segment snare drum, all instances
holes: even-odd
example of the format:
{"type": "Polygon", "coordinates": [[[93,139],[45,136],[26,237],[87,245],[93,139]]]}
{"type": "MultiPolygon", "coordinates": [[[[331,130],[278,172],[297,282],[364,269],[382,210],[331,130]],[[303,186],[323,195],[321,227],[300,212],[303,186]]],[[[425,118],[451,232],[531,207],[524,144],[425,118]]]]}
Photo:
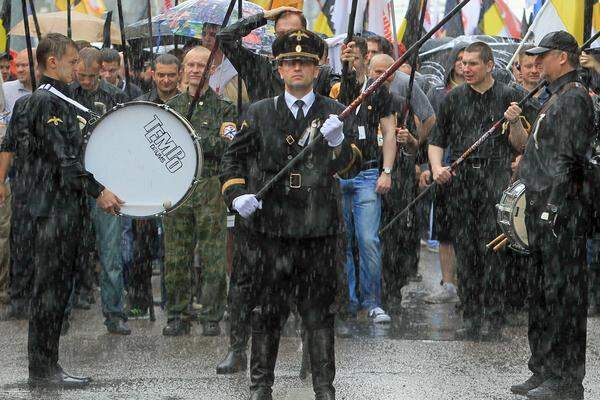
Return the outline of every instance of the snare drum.
{"type": "Polygon", "coordinates": [[[202,151],[193,129],[186,119],[166,105],[158,105],[150,102],[136,101],[116,106],[98,120],[86,140],[84,160],[86,170],[94,174],[95,178],[125,202],[121,209],[121,214],[136,218],[159,216],[174,210],[179,206],[191,195],[201,173],[202,161],[202,151]]]}
{"type": "Polygon", "coordinates": [[[506,189],[503,193],[500,203],[496,205],[498,211],[497,216],[497,221],[501,229],[508,239],[510,243],[509,247],[522,254],[529,254],[529,247],[527,231],[525,223],[525,210],[526,206],[525,189],[524,183],[518,180],[506,189]]]}

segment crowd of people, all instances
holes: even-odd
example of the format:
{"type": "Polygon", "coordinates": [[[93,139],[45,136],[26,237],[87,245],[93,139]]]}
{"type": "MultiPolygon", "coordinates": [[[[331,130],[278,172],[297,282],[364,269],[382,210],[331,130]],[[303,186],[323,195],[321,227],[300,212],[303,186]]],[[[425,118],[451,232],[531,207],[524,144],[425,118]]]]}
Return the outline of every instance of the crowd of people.
{"type": "Polygon", "coordinates": [[[429,303],[455,303],[463,318],[458,340],[501,340],[503,328],[514,314],[529,310],[530,379],[510,390],[534,399],[583,395],[588,297],[592,314],[600,308],[600,245],[587,230],[592,210],[585,193],[584,171],[597,124],[594,115],[600,63],[593,54],[582,53],[573,37],[564,31],[550,34],[537,46],[522,46],[510,75],[499,69],[491,48],[483,42],[456,43],[447,60],[443,82],[436,85],[417,71],[412,85],[410,63],[396,72],[343,121],[336,116],[391,66],[397,53],[386,39],[375,35],[358,35],[342,47],[341,60],[348,72],[338,75],[329,64],[326,41],[306,28],[306,18],[294,8],[282,7],[239,20],[224,29],[206,23],[201,41],[150,59],[126,81],[122,54],[112,48],[99,49],[57,34],[47,35],[33,51],[36,65],[30,65],[28,51],[1,55],[3,135],[0,161],[0,301],[8,305],[5,319],[29,319],[29,367],[31,383],[85,386],[90,379],[66,374],[58,364],[58,336],[68,334],[72,308],[90,309],[98,286],[106,328],[110,334],[129,335],[131,320],[153,318],[152,272],[160,273],[161,297],[157,302],[166,315],[165,336],[189,335],[192,321],[201,321],[203,336],[220,336],[223,318],[228,314],[230,349],[216,371],[223,375],[247,370],[247,341],[252,340],[250,370],[252,400],[270,399],[281,331],[291,311],[301,318],[303,346],[302,374],[311,373],[316,399],[335,399],[334,336],[351,337],[353,320],[363,313],[373,324],[386,324],[402,312],[402,298],[410,281],[419,281],[418,266],[423,242],[439,252],[442,280],[438,288],[424,299],[429,303]],[[95,129],[64,102],[43,89],[34,90],[32,80],[52,87],[102,116],[120,103],[139,100],[166,105],[185,116],[197,90],[200,98],[189,120],[203,151],[203,166],[194,191],[184,204],[162,218],[132,219],[118,214],[124,201],[86,172],[81,163],[83,137],[95,129]],[[526,222],[530,248],[527,256],[509,250],[492,251],[485,245],[501,233],[496,220],[496,206],[506,188],[518,178],[527,186],[526,222]],[[239,38],[273,20],[276,33],[272,56],[259,55],[243,47],[239,38]],[[319,130],[325,139],[264,196],[255,196],[261,187],[313,140],[319,130]],[[502,116],[508,121],[455,171],[447,168],[502,116]],[[383,232],[379,231],[434,181],[433,193],[383,232]],[[517,103],[543,79],[550,84],[522,107],[517,103]],[[208,81],[201,80],[216,39],[219,44],[208,81]]]}

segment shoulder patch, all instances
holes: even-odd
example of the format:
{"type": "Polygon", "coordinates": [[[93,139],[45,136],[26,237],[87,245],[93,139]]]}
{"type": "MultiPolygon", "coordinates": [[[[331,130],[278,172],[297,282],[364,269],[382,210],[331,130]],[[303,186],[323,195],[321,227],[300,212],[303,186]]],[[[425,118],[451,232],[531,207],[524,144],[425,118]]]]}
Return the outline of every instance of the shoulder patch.
{"type": "Polygon", "coordinates": [[[63,120],[55,116],[51,118],[47,121],[48,124],[52,124],[56,126],[57,126],[62,123],[63,123],[63,120]]]}
{"type": "Polygon", "coordinates": [[[237,134],[237,127],[235,123],[231,122],[225,122],[221,125],[220,132],[220,136],[224,138],[229,141],[233,140],[234,138],[237,134]]]}

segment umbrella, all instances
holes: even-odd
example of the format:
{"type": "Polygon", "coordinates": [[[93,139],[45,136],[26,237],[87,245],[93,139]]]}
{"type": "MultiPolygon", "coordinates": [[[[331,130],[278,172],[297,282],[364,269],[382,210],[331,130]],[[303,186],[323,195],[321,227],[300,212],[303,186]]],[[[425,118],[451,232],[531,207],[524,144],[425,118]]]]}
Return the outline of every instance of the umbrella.
{"type": "MultiPolygon", "coordinates": [[[[155,36],[177,35],[200,39],[202,35],[203,24],[208,23],[221,25],[230,2],[230,0],[188,0],[152,18],[153,24],[153,29],[155,36]]],[[[273,23],[256,29],[242,39],[245,46],[254,50],[269,51],[275,38],[273,23]]],[[[147,19],[143,19],[128,26],[126,30],[128,38],[140,38],[148,36],[147,19]]],[[[242,16],[247,17],[265,11],[258,5],[248,1],[242,1],[242,16]]],[[[229,23],[233,23],[237,20],[235,11],[229,23]]]]}
{"type": "Polygon", "coordinates": [[[449,55],[456,44],[461,42],[468,43],[472,43],[476,41],[482,41],[487,43],[491,48],[493,52],[496,65],[496,70],[499,71],[505,67],[516,50],[519,44],[519,40],[501,37],[484,35],[467,35],[447,40],[434,39],[429,45],[422,47],[419,56],[421,67],[420,72],[432,85],[438,85],[443,83],[449,55]]]}
{"type": "MultiPolygon", "coordinates": [[[[90,15],[73,11],[71,12],[72,24],[72,38],[75,40],[83,40],[91,42],[102,42],[103,38],[104,20],[100,18],[90,15]]],[[[42,36],[53,32],[58,33],[67,34],[67,11],[45,13],[37,15],[42,36]]],[[[10,30],[10,35],[25,36],[24,21],[21,21],[10,30]]],[[[120,32],[118,28],[113,25],[111,28],[111,41],[115,44],[121,44],[120,32]]],[[[30,14],[29,19],[29,24],[31,28],[30,35],[33,37],[38,37],[33,18],[30,14]]]]}

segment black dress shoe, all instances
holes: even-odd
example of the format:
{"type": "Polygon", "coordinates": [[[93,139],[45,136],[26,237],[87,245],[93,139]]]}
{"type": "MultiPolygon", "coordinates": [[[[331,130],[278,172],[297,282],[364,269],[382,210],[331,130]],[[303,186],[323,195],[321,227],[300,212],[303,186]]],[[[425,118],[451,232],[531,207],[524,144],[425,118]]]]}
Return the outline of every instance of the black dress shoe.
{"type": "Polygon", "coordinates": [[[68,374],[63,371],[60,371],[50,376],[30,376],[28,381],[30,386],[39,387],[53,387],[76,388],[81,388],[87,386],[91,382],[90,378],[75,377],[68,374]]]}
{"type": "Polygon", "coordinates": [[[527,398],[534,400],[583,400],[584,394],[583,386],[581,384],[577,385],[566,385],[562,383],[560,379],[553,378],[545,381],[538,387],[529,391],[527,394],[527,398]]]}
{"type": "Polygon", "coordinates": [[[216,374],[232,374],[246,371],[247,367],[247,356],[245,351],[234,351],[230,350],[223,361],[217,365],[216,370],[216,374]]]}
{"type": "Polygon", "coordinates": [[[202,323],[203,331],[203,336],[219,336],[221,332],[220,329],[219,323],[214,321],[207,321],[202,323]]]}
{"type": "Polygon", "coordinates": [[[315,400],[335,400],[335,391],[332,389],[319,389],[315,391],[315,400]]]}
{"type": "Polygon", "coordinates": [[[268,387],[259,387],[251,389],[251,393],[249,399],[250,400],[272,400],[272,389],[268,387]]]}
{"type": "Polygon", "coordinates": [[[528,379],[523,383],[511,386],[510,390],[513,393],[521,395],[527,395],[528,392],[536,388],[542,384],[544,380],[540,375],[536,375],[534,374],[528,379]]]}
{"type": "Polygon", "coordinates": [[[123,320],[119,318],[109,318],[105,323],[107,327],[108,332],[112,334],[125,335],[131,335],[131,330],[123,320]]]}
{"type": "Polygon", "coordinates": [[[180,336],[190,334],[191,326],[190,322],[179,319],[173,319],[167,323],[167,324],[163,329],[162,334],[165,336],[180,336]]]}

